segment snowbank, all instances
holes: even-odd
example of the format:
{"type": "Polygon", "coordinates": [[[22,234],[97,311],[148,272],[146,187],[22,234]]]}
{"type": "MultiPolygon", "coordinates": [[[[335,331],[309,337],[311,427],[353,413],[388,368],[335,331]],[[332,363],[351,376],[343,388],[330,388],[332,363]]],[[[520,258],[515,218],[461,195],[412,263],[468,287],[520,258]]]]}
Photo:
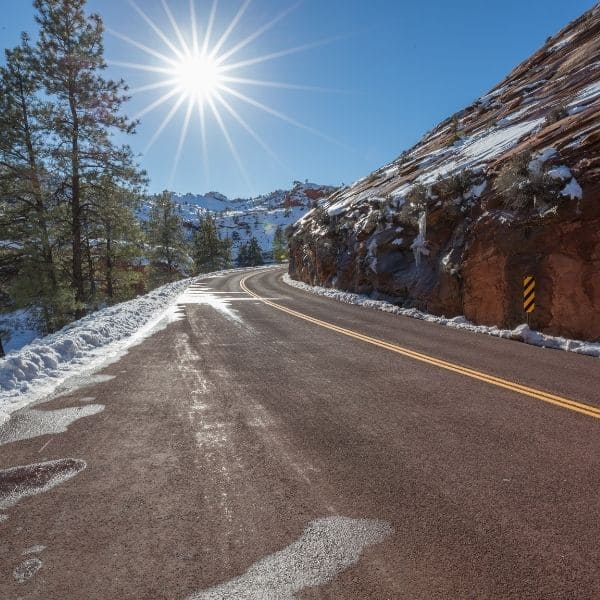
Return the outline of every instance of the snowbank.
{"type": "Polygon", "coordinates": [[[313,286],[291,279],[290,275],[284,274],[283,281],[289,285],[314,294],[331,298],[341,302],[357,305],[390,313],[436,323],[446,326],[519,341],[541,347],[563,350],[592,356],[600,357],[600,343],[596,343],[569,339],[563,337],[547,335],[531,329],[525,323],[511,330],[473,324],[463,316],[451,318],[429,314],[413,308],[402,308],[388,302],[371,299],[367,296],[319,286],[313,286]]]}
{"type": "Polygon", "coordinates": [[[85,368],[97,366],[100,360],[116,354],[140,339],[156,325],[166,309],[189,284],[191,280],[187,279],[163,286],[141,297],[100,310],[68,325],[56,333],[36,340],[17,351],[8,353],[0,362],[0,423],[2,419],[2,413],[9,414],[52,391],[68,377],[85,368]]]}
{"type": "Polygon", "coordinates": [[[118,358],[124,350],[137,343],[169,322],[169,309],[183,292],[195,281],[249,269],[233,269],[205,274],[196,278],[186,279],[165,285],[143,296],[98,311],[70,324],[54,334],[36,340],[17,351],[8,353],[4,359],[0,359],[0,424],[8,419],[11,413],[51,393],[61,384],[73,376],[90,373],[118,358]]]}

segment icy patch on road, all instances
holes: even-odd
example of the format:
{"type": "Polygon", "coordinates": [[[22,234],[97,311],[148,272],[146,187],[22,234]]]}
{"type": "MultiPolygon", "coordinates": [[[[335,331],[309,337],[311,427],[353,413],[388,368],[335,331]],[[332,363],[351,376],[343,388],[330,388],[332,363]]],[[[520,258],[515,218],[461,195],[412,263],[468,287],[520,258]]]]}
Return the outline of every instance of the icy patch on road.
{"type": "Polygon", "coordinates": [[[87,467],[85,461],[76,459],[61,459],[8,468],[0,471],[0,510],[5,510],[15,505],[24,498],[46,492],[74,477],[87,467]]]}
{"type": "Polygon", "coordinates": [[[207,305],[213,308],[230,320],[240,323],[241,319],[239,313],[231,308],[231,302],[239,299],[232,294],[223,296],[219,294],[213,293],[209,290],[200,286],[193,285],[177,298],[176,302],[176,306],[171,309],[170,314],[173,320],[180,320],[184,318],[183,306],[187,304],[203,305],[207,305]]]}
{"type": "Polygon", "coordinates": [[[387,522],[373,519],[355,519],[336,516],[312,521],[304,531],[301,537],[286,548],[259,561],[252,566],[242,575],[231,581],[191,595],[187,600],[220,600],[224,598],[239,600],[260,600],[264,599],[293,600],[296,594],[306,588],[326,584],[342,571],[357,563],[363,550],[368,546],[380,543],[394,531],[387,522]]]}
{"type": "Polygon", "coordinates": [[[462,316],[450,318],[434,315],[412,308],[403,308],[388,302],[372,299],[368,296],[335,289],[309,285],[292,279],[288,274],[284,274],[283,281],[290,286],[318,295],[328,297],[344,303],[356,305],[385,312],[435,323],[449,327],[515,340],[541,347],[562,350],[596,357],[600,357],[600,343],[569,339],[559,336],[551,336],[531,329],[525,324],[520,325],[513,330],[503,329],[493,326],[475,325],[462,316]]]}
{"type": "Polygon", "coordinates": [[[24,583],[28,580],[32,578],[39,570],[42,566],[42,561],[38,558],[31,558],[24,561],[18,566],[14,569],[13,574],[14,577],[18,583],[24,583]]]}
{"type": "Polygon", "coordinates": [[[46,546],[42,545],[35,545],[28,548],[22,552],[22,556],[25,556],[31,554],[38,554],[42,552],[46,549],[46,546]]]}
{"type": "Polygon", "coordinates": [[[104,405],[98,404],[90,404],[82,407],[72,407],[54,410],[43,411],[31,409],[19,412],[7,423],[0,427],[0,445],[27,439],[31,439],[48,434],[65,433],[70,425],[81,418],[97,414],[104,410],[104,405]]]}

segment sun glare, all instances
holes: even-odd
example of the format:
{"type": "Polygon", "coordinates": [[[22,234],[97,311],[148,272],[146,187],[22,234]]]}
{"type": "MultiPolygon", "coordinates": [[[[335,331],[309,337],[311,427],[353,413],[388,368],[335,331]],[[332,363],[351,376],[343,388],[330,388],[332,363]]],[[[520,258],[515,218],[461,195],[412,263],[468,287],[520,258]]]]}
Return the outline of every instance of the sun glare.
{"type": "Polygon", "coordinates": [[[173,70],[173,74],[176,84],[185,95],[190,99],[194,99],[198,101],[206,101],[208,97],[212,97],[219,87],[221,82],[221,76],[219,68],[215,61],[210,56],[204,55],[197,55],[182,59],[173,70]]]}
{"type": "Polygon", "coordinates": [[[114,65],[157,74],[161,78],[131,91],[133,95],[162,89],[166,91],[135,115],[136,120],[170,102],[171,106],[159,126],[154,131],[144,151],[148,151],[182,108],[184,116],[171,175],[172,181],[189,129],[193,113],[199,116],[205,179],[209,181],[207,119],[212,118],[217,125],[247,183],[249,179],[222,113],[249,134],[275,161],[289,170],[275,153],[241,116],[232,103],[241,102],[294,126],[310,132],[330,142],[338,143],[322,133],[258,101],[241,91],[239,87],[255,86],[296,90],[331,91],[313,87],[241,77],[240,69],[315,48],[337,38],[290,48],[255,57],[236,57],[239,53],[295,9],[299,4],[291,5],[246,37],[230,45],[229,40],[252,0],[244,0],[233,18],[219,37],[213,35],[218,0],[214,0],[207,19],[199,19],[196,12],[196,0],[189,0],[190,11],[189,28],[178,23],[165,0],[160,0],[172,31],[171,35],[160,27],[132,0],[128,0],[138,14],[162,41],[169,52],[158,50],[110,29],[112,34],[154,58],[151,64],[110,61],[114,65]]]}

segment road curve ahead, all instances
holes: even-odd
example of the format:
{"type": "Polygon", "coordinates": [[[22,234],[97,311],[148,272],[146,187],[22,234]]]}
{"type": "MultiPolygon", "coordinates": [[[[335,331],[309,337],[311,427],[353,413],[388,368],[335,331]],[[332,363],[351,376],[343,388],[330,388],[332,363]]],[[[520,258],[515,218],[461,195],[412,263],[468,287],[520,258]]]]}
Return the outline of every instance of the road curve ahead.
{"type": "Polygon", "coordinates": [[[600,371],[598,359],[539,348],[340,303],[287,286],[281,280],[283,269],[269,269],[217,277],[195,283],[169,317],[170,323],[103,370],[93,382],[17,414],[0,429],[0,598],[38,599],[395,599],[600,599],[600,371]]]}

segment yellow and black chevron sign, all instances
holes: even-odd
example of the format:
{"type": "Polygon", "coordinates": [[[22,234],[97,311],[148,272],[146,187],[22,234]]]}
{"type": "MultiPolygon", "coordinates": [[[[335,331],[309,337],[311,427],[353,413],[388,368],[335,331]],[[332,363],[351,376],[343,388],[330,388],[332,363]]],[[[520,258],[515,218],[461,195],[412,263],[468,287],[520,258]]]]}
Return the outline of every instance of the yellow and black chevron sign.
{"type": "Polygon", "coordinates": [[[523,282],[523,303],[524,309],[526,313],[532,313],[535,309],[535,287],[536,283],[533,276],[525,276],[523,282]]]}

